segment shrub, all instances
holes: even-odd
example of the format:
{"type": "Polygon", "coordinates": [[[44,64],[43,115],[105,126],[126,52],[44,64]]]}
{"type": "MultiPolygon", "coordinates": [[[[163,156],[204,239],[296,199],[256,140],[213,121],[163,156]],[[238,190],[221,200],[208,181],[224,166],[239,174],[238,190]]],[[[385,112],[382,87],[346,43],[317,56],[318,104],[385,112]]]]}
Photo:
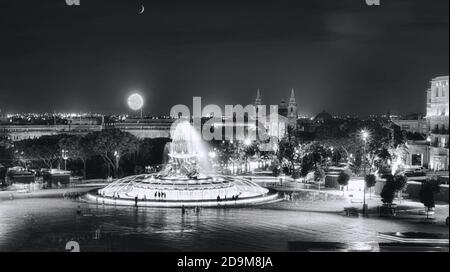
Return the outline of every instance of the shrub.
{"type": "Polygon", "coordinates": [[[338,184],[342,186],[347,186],[350,179],[350,175],[349,174],[345,172],[341,172],[338,177],[337,180],[338,184]]]}
{"type": "Polygon", "coordinates": [[[369,188],[374,187],[376,183],[376,176],[372,174],[368,174],[370,175],[366,175],[365,178],[366,187],[369,188]]]}
{"type": "Polygon", "coordinates": [[[314,172],[314,179],[315,181],[319,181],[324,178],[325,174],[324,170],[320,168],[316,168],[314,172]]]}
{"type": "Polygon", "coordinates": [[[301,171],[299,170],[295,170],[292,175],[293,180],[294,179],[297,179],[301,177],[301,171]]]}
{"type": "Polygon", "coordinates": [[[273,176],[278,177],[279,176],[281,172],[279,168],[278,167],[274,167],[272,171],[273,176]]]}
{"type": "Polygon", "coordinates": [[[395,188],[394,179],[392,175],[391,175],[387,177],[385,185],[384,185],[381,193],[380,194],[383,203],[386,204],[392,204],[395,194],[395,188]]]}
{"type": "Polygon", "coordinates": [[[422,186],[419,195],[420,200],[428,210],[435,207],[435,203],[434,194],[439,193],[440,189],[440,182],[436,179],[428,179],[427,181],[422,183],[422,186]]]}
{"type": "Polygon", "coordinates": [[[435,207],[434,192],[431,184],[427,182],[424,182],[422,185],[421,189],[419,194],[420,200],[428,210],[435,207]]]}
{"type": "Polygon", "coordinates": [[[406,176],[402,175],[395,175],[393,178],[395,189],[395,191],[401,191],[406,188],[407,183],[408,179],[406,176]]]}

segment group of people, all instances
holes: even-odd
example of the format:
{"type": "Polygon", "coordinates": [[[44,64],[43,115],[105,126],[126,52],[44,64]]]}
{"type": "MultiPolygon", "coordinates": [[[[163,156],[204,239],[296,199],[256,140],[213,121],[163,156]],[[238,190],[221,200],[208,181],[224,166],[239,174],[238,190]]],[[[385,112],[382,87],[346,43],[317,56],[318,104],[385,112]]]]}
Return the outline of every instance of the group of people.
{"type": "MultiPolygon", "coordinates": [[[[233,195],[231,199],[231,200],[235,201],[236,199],[237,201],[240,194],[235,194],[237,195],[233,195]]],[[[220,202],[222,199],[221,200],[220,195],[218,195],[217,198],[217,202],[220,202]]],[[[227,200],[227,196],[225,195],[224,199],[225,201],[227,200]]]]}
{"type": "Polygon", "coordinates": [[[158,191],[154,193],[155,200],[156,198],[160,199],[164,199],[166,198],[166,194],[167,193],[158,191]]]}
{"type": "Polygon", "coordinates": [[[114,199],[119,198],[120,200],[120,196],[118,192],[114,192],[112,198],[114,199]]]}

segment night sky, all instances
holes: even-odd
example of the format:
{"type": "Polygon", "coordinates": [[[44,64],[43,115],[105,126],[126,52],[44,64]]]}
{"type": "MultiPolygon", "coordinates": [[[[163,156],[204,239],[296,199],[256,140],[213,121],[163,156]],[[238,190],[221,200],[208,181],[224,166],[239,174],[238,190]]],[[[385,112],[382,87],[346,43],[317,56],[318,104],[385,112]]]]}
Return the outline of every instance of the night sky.
{"type": "Polygon", "coordinates": [[[158,1],[142,0],[81,0],[81,6],[67,6],[64,0],[0,0],[0,108],[9,112],[91,111],[104,113],[127,112],[126,97],[134,90],[140,90],[146,100],[145,111],[153,115],[168,114],[171,106],[180,103],[192,106],[192,96],[202,96],[204,104],[248,104],[254,101],[256,89],[260,87],[265,104],[277,104],[282,99],[289,99],[290,88],[295,88],[301,114],[314,115],[323,110],[336,114],[356,114],[385,113],[388,109],[397,114],[425,111],[425,92],[432,77],[449,74],[449,0],[381,0],[381,7],[368,7],[363,0],[254,1],[234,0],[221,1],[207,0],[158,1]],[[138,15],[141,3],[145,6],[144,14],[138,15]]]}

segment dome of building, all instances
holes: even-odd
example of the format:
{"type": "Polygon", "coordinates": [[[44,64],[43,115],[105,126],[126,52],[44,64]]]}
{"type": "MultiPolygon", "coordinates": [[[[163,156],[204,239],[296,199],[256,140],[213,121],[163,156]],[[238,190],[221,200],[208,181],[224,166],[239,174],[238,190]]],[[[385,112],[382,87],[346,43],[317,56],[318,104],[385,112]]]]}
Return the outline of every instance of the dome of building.
{"type": "Polygon", "coordinates": [[[314,121],[323,122],[328,120],[332,120],[333,118],[333,116],[327,112],[325,111],[323,111],[317,115],[314,119],[314,121]]]}

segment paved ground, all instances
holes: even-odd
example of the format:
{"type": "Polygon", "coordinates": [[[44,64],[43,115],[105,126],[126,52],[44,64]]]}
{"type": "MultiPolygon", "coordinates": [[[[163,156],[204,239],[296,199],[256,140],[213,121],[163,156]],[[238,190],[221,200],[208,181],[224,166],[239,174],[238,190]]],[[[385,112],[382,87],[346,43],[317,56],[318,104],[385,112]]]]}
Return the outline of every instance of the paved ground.
{"type": "Polygon", "coordinates": [[[198,214],[191,210],[184,216],[179,209],[157,209],[93,205],[55,198],[50,199],[38,198],[3,201],[0,206],[0,251],[63,251],[66,242],[72,240],[79,241],[83,251],[290,251],[289,243],[315,243],[319,242],[352,244],[356,242],[366,245],[376,245],[387,240],[379,237],[379,232],[423,232],[448,235],[448,227],[442,224],[428,224],[404,220],[373,217],[348,217],[336,212],[315,212],[298,210],[314,204],[301,201],[276,203],[252,208],[230,209],[204,209],[198,214]],[[81,209],[81,216],[76,212],[81,209]]]}
{"type": "Polygon", "coordinates": [[[444,221],[449,213],[449,204],[437,204],[436,209],[435,220],[427,220],[418,212],[424,209],[421,203],[404,200],[398,203],[399,212],[396,217],[384,218],[378,216],[372,209],[382,203],[378,197],[368,197],[367,202],[372,212],[368,217],[348,217],[343,214],[344,207],[361,207],[362,203],[342,195],[341,191],[330,191],[326,202],[323,198],[287,200],[282,202],[250,208],[236,209],[204,209],[198,215],[191,211],[184,217],[178,209],[154,209],[93,205],[60,198],[65,193],[84,193],[94,187],[80,187],[78,188],[44,190],[31,193],[17,193],[13,200],[9,200],[11,192],[0,191],[0,251],[58,251],[64,248],[65,242],[71,239],[79,239],[85,251],[163,251],[168,250],[203,251],[284,251],[289,250],[288,244],[294,242],[308,243],[317,242],[378,244],[387,241],[379,237],[379,232],[421,232],[448,235],[449,230],[444,221]],[[101,231],[102,239],[91,238],[101,231]],[[80,208],[83,215],[76,216],[80,208]]]}

